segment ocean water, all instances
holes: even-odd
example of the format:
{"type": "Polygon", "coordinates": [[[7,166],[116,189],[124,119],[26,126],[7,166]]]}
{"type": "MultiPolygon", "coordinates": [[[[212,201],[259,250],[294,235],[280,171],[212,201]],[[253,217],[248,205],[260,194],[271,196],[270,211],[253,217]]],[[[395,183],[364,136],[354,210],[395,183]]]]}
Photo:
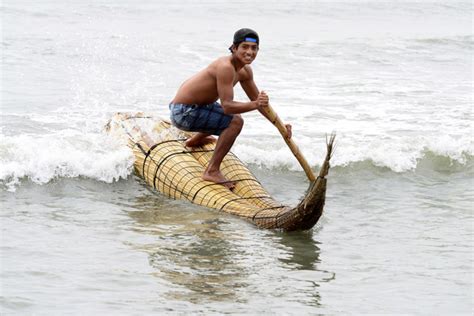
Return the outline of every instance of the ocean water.
{"type": "MultiPolygon", "coordinates": [[[[468,1],[190,1],[22,1],[4,0],[1,5],[0,240],[0,314],[342,314],[471,315],[473,311],[473,199],[473,64],[472,3],[468,1]],[[219,56],[226,55],[235,29],[250,26],[261,34],[260,52],[253,66],[257,86],[268,93],[271,103],[284,121],[293,124],[294,139],[316,172],[325,154],[325,135],[337,131],[337,146],[330,171],[325,214],[312,231],[288,233],[262,230],[236,217],[180,201],[170,200],[150,190],[132,171],[133,157],[130,151],[105,133],[104,124],[117,111],[143,111],[166,117],[169,103],[181,82],[219,56]]],[[[273,126],[257,113],[246,113],[244,129],[233,149],[274,197],[287,204],[297,204],[308,186],[305,175],[273,126]]],[[[246,100],[242,90],[236,86],[236,100],[246,100]]]]}

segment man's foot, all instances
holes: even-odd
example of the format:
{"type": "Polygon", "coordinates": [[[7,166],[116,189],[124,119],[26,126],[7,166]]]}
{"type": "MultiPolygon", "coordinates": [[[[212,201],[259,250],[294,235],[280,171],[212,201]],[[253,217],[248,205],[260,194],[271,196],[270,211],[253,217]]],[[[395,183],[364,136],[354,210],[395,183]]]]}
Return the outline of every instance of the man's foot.
{"type": "Polygon", "coordinates": [[[213,182],[219,184],[221,184],[231,190],[235,189],[235,182],[227,180],[222,174],[220,171],[212,172],[210,172],[206,170],[203,175],[202,178],[204,180],[213,182]]]}
{"type": "Polygon", "coordinates": [[[216,138],[212,136],[204,136],[204,137],[199,134],[196,134],[196,135],[192,137],[185,141],[185,146],[188,147],[197,147],[212,143],[216,142],[216,138]]]}

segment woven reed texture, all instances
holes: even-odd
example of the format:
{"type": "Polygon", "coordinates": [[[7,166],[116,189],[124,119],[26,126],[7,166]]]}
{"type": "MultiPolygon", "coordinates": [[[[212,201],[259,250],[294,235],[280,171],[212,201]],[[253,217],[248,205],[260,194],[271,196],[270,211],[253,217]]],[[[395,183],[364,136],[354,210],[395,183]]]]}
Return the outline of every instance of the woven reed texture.
{"type": "MultiPolygon", "coordinates": [[[[299,229],[303,226],[308,226],[304,219],[309,214],[303,214],[300,210],[283,205],[272,198],[246,166],[231,152],[227,154],[221,165],[221,171],[228,180],[235,182],[235,187],[232,191],[221,184],[205,181],[201,177],[213,153],[215,142],[199,147],[189,148],[185,147],[184,142],[191,134],[183,132],[184,137],[178,138],[171,133],[167,133],[171,126],[167,121],[152,122],[155,132],[162,136],[156,143],[149,140],[140,128],[139,120],[155,120],[142,114],[135,114],[117,113],[109,124],[109,130],[111,125],[128,138],[128,145],[132,148],[135,158],[134,168],[137,174],[145,180],[147,184],[168,197],[175,199],[184,199],[196,204],[215,209],[239,216],[263,228],[280,228],[290,230],[299,229]]],[[[326,179],[317,179],[324,180],[324,192],[326,179]]],[[[323,198],[321,209],[324,204],[323,198]]]]}

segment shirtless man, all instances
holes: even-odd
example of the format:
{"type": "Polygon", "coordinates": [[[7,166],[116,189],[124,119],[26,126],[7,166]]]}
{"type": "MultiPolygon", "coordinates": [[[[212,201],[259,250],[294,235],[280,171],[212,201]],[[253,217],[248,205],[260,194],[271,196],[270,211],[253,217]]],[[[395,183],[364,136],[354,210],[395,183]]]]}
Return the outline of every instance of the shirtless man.
{"type": "MultiPolygon", "coordinates": [[[[214,153],[201,179],[223,184],[231,190],[235,184],[225,178],[220,170],[220,165],[224,157],[230,150],[235,140],[243,127],[243,120],[240,114],[258,109],[266,117],[265,113],[262,109],[269,105],[269,99],[264,90],[260,93],[253,79],[253,73],[250,65],[256,57],[259,49],[259,37],[255,31],[245,28],[237,31],[234,35],[233,45],[229,49],[232,55],[219,58],[213,62],[209,66],[187,80],[182,84],[170,105],[172,123],[181,130],[197,132],[194,136],[187,140],[185,144],[189,147],[199,146],[215,140],[211,135],[219,135],[214,153]],[[234,101],[233,87],[239,82],[251,102],[242,102],[234,101]],[[221,103],[216,102],[219,98],[221,103]]],[[[291,125],[287,124],[288,137],[291,137],[291,125]]]]}

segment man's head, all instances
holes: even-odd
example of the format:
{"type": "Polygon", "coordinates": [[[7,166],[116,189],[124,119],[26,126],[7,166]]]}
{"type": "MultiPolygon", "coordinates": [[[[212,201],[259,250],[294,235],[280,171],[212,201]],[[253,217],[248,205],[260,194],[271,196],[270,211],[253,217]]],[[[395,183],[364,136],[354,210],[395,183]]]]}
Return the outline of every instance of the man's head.
{"type": "Polygon", "coordinates": [[[247,42],[256,43],[258,48],[259,44],[259,37],[257,33],[253,30],[248,28],[242,28],[235,32],[233,40],[233,45],[228,49],[233,53],[232,48],[233,48],[237,49],[239,45],[243,42],[247,42]]]}

